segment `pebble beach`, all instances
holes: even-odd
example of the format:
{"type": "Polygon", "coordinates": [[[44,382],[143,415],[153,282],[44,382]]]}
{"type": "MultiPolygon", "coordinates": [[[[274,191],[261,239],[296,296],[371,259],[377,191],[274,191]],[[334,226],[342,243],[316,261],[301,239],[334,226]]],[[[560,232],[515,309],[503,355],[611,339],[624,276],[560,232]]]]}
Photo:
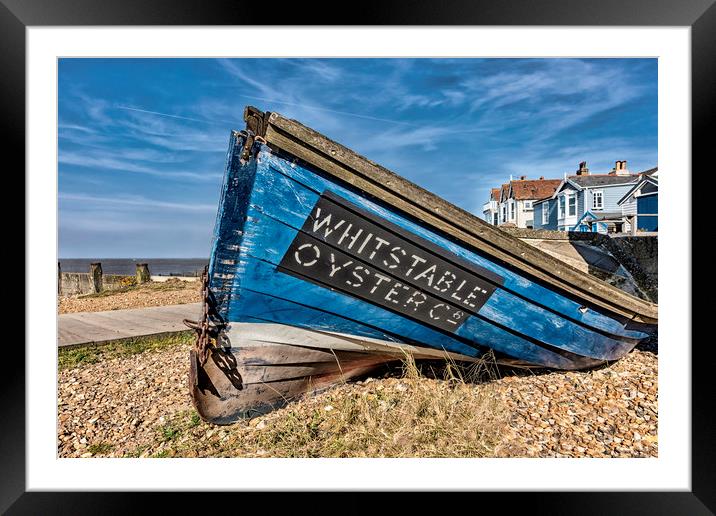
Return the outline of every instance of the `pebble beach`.
{"type": "MultiPolygon", "coordinates": [[[[591,371],[503,374],[488,381],[458,385],[442,379],[388,375],[345,384],[309,398],[292,403],[261,418],[220,428],[200,421],[192,408],[187,385],[189,340],[175,345],[58,370],[58,457],[243,456],[286,456],[287,450],[266,445],[266,436],[273,432],[284,432],[287,419],[313,421],[317,410],[321,415],[319,429],[343,425],[340,431],[364,436],[375,417],[385,418],[386,445],[378,443],[372,449],[374,456],[609,457],[658,457],[658,352],[656,344],[639,347],[620,360],[591,371]],[[389,417],[417,417],[410,411],[421,392],[429,392],[434,399],[433,415],[411,422],[411,427],[440,428],[434,443],[424,441],[426,435],[407,437],[400,423],[392,429],[389,417]],[[358,400],[365,412],[365,421],[340,413],[356,409],[345,400],[358,400]],[[473,436],[471,428],[483,428],[484,447],[465,446],[473,436]],[[481,411],[481,420],[456,417],[462,411],[481,411]],[[444,411],[455,413],[441,424],[444,411]],[[366,403],[373,398],[384,403],[366,403]]],[[[321,448],[320,432],[312,443],[296,447],[297,455],[362,456],[366,448],[321,448]]],[[[106,298],[93,301],[81,300],[85,309],[106,308],[106,298]]],[[[191,286],[184,286],[187,293],[193,294],[191,286]]]]}

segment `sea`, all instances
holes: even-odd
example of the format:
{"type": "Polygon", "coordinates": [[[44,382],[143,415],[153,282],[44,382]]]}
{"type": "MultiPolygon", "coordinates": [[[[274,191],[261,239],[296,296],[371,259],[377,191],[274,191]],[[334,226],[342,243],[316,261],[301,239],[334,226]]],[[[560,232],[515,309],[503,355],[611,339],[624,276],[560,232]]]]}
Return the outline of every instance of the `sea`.
{"type": "Polygon", "coordinates": [[[103,274],[132,275],[136,274],[136,263],[147,263],[151,275],[172,276],[199,276],[204,268],[209,262],[209,258],[82,258],[65,258],[59,260],[61,272],[89,272],[90,263],[101,263],[103,274]]]}

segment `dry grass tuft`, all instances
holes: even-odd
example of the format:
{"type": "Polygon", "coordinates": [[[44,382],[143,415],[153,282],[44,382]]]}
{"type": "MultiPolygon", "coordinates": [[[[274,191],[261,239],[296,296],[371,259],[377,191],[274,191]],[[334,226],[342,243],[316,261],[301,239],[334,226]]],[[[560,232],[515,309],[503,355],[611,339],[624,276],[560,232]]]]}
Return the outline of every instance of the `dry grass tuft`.
{"type": "Polygon", "coordinates": [[[91,344],[58,348],[58,367],[59,371],[115,358],[122,358],[150,351],[159,351],[192,343],[195,339],[195,333],[189,330],[162,334],[121,339],[99,344],[91,344]]]}
{"type": "Polygon", "coordinates": [[[493,368],[488,357],[478,364],[467,366],[455,362],[419,364],[409,355],[402,362],[401,375],[337,386],[323,393],[294,402],[285,407],[260,418],[228,427],[218,427],[198,421],[195,412],[181,413],[171,424],[178,437],[170,441],[165,440],[165,428],[158,428],[158,440],[163,441],[162,450],[167,456],[340,457],[477,457],[492,456],[507,423],[507,416],[494,385],[485,381],[493,368]]]}

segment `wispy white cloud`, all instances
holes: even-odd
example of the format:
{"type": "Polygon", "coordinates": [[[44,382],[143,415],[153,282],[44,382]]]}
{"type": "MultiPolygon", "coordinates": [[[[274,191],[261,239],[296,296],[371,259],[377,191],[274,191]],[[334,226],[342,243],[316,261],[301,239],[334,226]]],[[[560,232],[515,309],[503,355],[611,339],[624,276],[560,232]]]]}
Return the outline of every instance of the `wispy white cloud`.
{"type": "Polygon", "coordinates": [[[463,83],[466,99],[470,99],[470,108],[472,112],[480,111],[483,121],[498,128],[504,128],[521,121],[530,122],[529,126],[539,129],[534,133],[537,140],[544,140],[559,132],[584,122],[596,115],[628,103],[643,94],[646,85],[631,79],[629,73],[617,68],[605,69],[599,68],[593,63],[580,60],[545,60],[540,63],[540,67],[530,72],[507,71],[486,76],[467,79],[463,83]]]}
{"type": "Polygon", "coordinates": [[[92,203],[102,205],[108,205],[132,207],[132,209],[140,209],[148,211],[159,210],[183,211],[196,212],[215,213],[217,209],[216,205],[187,202],[174,202],[137,196],[133,196],[119,195],[114,197],[98,196],[81,193],[77,193],[61,192],[58,199],[62,200],[79,201],[85,203],[92,203]]]}
{"type": "Polygon", "coordinates": [[[314,110],[321,111],[338,115],[359,118],[367,120],[377,121],[406,126],[417,126],[417,124],[404,121],[383,118],[351,112],[340,111],[327,108],[299,103],[286,101],[278,99],[267,98],[243,94],[238,94],[241,97],[258,100],[296,107],[307,110],[314,110]]]}
{"type": "Polygon", "coordinates": [[[173,162],[172,157],[163,155],[150,160],[147,156],[153,156],[155,152],[149,151],[127,150],[125,155],[121,157],[96,155],[98,151],[86,152],[80,152],[60,151],[58,158],[60,164],[80,166],[103,170],[112,170],[125,172],[145,174],[158,177],[182,180],[205,181],[215,181],[222,176],[222,172],[205,173],[174,170],[163,170],[154,165],[142,164],[131,160],[150,161],[164,164],[173,162]]]}

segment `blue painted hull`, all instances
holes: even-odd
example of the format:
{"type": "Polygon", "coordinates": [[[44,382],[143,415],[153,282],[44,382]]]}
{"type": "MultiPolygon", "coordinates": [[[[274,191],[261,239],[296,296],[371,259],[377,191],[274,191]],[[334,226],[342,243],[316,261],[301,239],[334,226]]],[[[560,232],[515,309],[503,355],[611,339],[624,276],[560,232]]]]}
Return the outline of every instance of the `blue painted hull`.
{"type": "MultiPolygon", "coordinates": [[[[232,137],[212,249],[209,276],[218,314],[227,323],[279,324],[397,342],[445,351],[474,359],[490,351],[502,362],[560,369],[580,369],[619,359],[649,335],[649,326],[636,327],[619,318],[600,312],[486,256],[478,250],[459,245],[439,232],[381,204],[380,199],[369,199],[355,189],[332,180],[313,167],[300,163],[264,145],[248,160],[242,163],[239,154],[244,140],[236,133],[232,137]],[[461,313],[459,327],[441,327],[431,324],[430,317],[440,317],[435,309],[426,317],[427,322],[412,316],[409,311],[396,309],[353,294],[349,289],[317,281],[315,277],[282,267],[282,260],[295,256],[298,263],[309,263],[312,256],[288,252],[309,221],[321,222],[316,208],[324,198],[335,199],[389,231],[412,234],[420,246],[428,246],[457,267],[473,266],[494,289],[478,310],[461,313]]],[[[340,254],[341,248],[324,237],[329,223],[310,236],[340,254]]],[[[436,307],[440,304],[434,286],[424,282],[421,286],[436,307]]],[[[385,289],[401,280],[398,276],[385,281],[385,289]]],[[[354,260],[368,268],[372,265],[366,256],[365,262],[354,260]]],[[[301,253],[313,252],[306,243],[301,253]]],[[[462,300],[464,296],[453,292],[454,298],[462,300]]]]}

